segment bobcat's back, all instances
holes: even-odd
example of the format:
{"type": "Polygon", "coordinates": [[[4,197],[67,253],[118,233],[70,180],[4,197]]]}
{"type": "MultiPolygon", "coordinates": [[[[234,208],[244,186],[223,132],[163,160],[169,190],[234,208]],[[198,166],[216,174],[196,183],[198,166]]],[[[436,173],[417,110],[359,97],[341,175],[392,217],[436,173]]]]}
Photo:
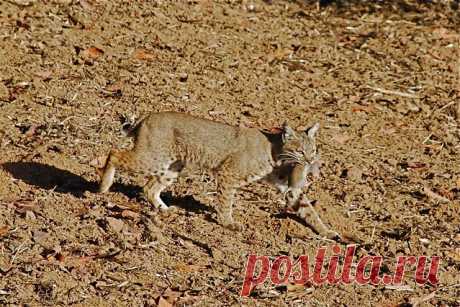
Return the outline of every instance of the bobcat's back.
{"type": "Polygon", "coordinates": [[[193,165],[214,169],[231,156],[239,157],[241,161],[235,161],[243,167],[247,164],[256,162],[261,158],[265,161],[271,157],[271,145],[266,137],[256,129],[236,127],[222,123],[196,117],[187,114],[170,112],[152,113],[139,124],[133,133],[136,138],[134,151],[139,155],[148,158],[160,149],[166,154],[193,165]]]}

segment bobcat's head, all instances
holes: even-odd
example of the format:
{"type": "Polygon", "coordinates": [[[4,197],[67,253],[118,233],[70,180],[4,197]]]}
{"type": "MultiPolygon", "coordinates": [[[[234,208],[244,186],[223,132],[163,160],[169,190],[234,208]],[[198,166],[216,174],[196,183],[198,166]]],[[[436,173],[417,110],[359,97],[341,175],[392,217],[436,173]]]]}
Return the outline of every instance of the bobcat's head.
{"type": "Polygon", "coordinates": [[[319,127],[319,122],[304,131],[295,131],[285,123],[283,126],[282,135],[283,148],[278,157],[278,161],[282,163],[310,165],[311,164],[319,159],[317,152],[315,137],[319,127]]]}

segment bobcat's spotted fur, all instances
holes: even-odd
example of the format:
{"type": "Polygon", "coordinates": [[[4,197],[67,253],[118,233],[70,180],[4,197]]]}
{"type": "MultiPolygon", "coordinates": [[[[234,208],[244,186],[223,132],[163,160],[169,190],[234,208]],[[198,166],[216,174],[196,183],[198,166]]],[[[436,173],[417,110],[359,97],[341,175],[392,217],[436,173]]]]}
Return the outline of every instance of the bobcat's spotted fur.
{"type": "Polygon", "coordinates": [[[313,126],[305,132],[296,132],[285,124],[281,132],[272,134],[259,131],[258,129],[235,127],[181,113],[166,112],[151,114],[134,127],[128,134],[135,137],[134,149],[127,151],[112,150],[108,156],[104,166],[101,170],[100,192],[108,191],[114,180],[115,171],[117,167],[144,174],[150,179],[143,189],[147,198],[156,208],[168,209],[160,197],[160,193],[175,181],[184,167],[189,165],[212,171],[217,180],[217,209],[219,221],[223,226],[233,229],[241,229],[240,225],[234,222],[232,215],[233,200],[236,189],[252,182],[263,179],[273,184],[286,195],[288,206],[304,218],[315,218],[309,222],[322,236],[333,237],[338,235],[323,224],[310,204],[301,200],[302,188],[306,183],[307,176],[317,164],[315,137],[319,124],[313,126]]]}

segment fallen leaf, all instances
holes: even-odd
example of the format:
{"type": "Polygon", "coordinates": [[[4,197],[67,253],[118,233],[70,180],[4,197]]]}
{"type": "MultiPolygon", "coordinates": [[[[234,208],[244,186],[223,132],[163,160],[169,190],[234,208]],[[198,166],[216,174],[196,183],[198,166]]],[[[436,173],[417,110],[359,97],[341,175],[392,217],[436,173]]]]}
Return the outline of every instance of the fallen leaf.
{"type": "Polygon", "coordinates": [[[208,114],[211,116],[216,116],[225,114],[225,112],[220,110],[221,111],[217,110],[213,110],[215,109],[208,111],[208,114]]]}
{"type": "Polygon", "coordinates": [[[455,248],[455,249],[451,251],[447,251],[446,253],[448,257],[449,257],[455,261],[460,261],[460,248],[455,248]]]}
{"type": "Polygon", "coordinates": [[[439,27],[441,28],[434,29],[432,33],[436,36],[443,39],[458,39],[460,36],[460,35],[459,35],[453,31],[451,31],[443,27],[439,27]]]}
{"type": "Polygon", "coordinates": [[[71,257],[67,257],[65,258],[67,266],[82,268],[83,267],[89,262],[94,260],[94,257],[92,256],[76,256],[78,257],[73,256],[71,257]]]}
{"type": "Polygon", "coordinates": [[[31,82],[25,81],[21,81],[23,82],[19,82],[15,84],[15,87],[21,88],[25,88],[29,87],[30,83],[31,82]]]}
{"type": "Polygon", "coordinates": [[[269,55],[268,55],[267,59],[269,63],[275,62],[276,61],[280,61],[288,57],[293,51],[290,49],[286,48],[282,48],[278,47],[274,52],[269,55]]]}
{"type": "Polygon", "coordinates": [[[121,253],[121,249],[116,247],[103,247],[97,254],[96,258],[111,258],[116,256],[121,253]]]}
{"type": "Polygon", "coordinates": [[[341,233],[341,242],[343,242],[349,244],[360,244],[364,243],[356,234],[350,233],[341,233]]]}
{"type": "MultiPolygon", "coordinates": [[[[111,209],[115,209],[123,211],[124,210],[134,211],[134,213],[136,213],[140,211],[140,206],[139,204],[127,202],[122,204],[118,204],[110,202],[108,202],[106,206],[107,208],[111,209]]],[[[128,214],[129,216],[129,213],[128,214]]]]}
{"type": "Polygon", "coordinates": [[[35,220],[36,218],[36,217],[33,211],[27,211],[26,210],[25,215],[26,220],[35,220]]]}
{"type": "Polygon", "coordinates": [[[132,57],[139,60],[152,61],[157,57],[153,54],[153,53],[145,49],[136,49],[133,53],[132,57]]]}
{"type": "Polygon", "coordinates": [[[92,10],[93,8],[92,4],[88,1],[84,0],[80,0],[79,2],[83,9],[87,10],[88,11],[92,10]]]}
{"type": "Polygon", "coordinates": [[[375,306],[377,307],[401,307],[402,303],[402,301],[398,300],[394,300],[392,301],[385,301],[380,303],[375,306]]]}
{"type": "Polygon", "coordinates": [[[424,245],[428,245],[430,244],[430,240],[425,238],[419,238],[420,243],[422,243],[424,245]]]}
{"type": "MultiPolygon", "coordinates": [[[[361,99],[362,98],[358,95],[353,95],[348,97],[348,101],[355,103],[359,102],[361,99]]],[[[364,106],[358,105],[358,107],[371,108],[372,108],[373,111],[374,109],[374,108],[370,106],[364,106]]]]}
{"type": "Polygon", "coordinates": [[[66,258],[66,257],[67,256],[62,253],[57,253],[55,257],[59,262],[64,262],[66,258]]]}
{"type": "Polygon", "coordinates": [[[48,70],[43,70],[45,71],[39,71],[35,72],[35,75],[40,78],[44,80],[45,81],[50,80],[52,76],[52,72],[48,70]]]}
{"type": "Polygon", "coordinates": [[[305,290],[306,288],[304,284],[287,284],[287,291],[290,292],[296,292],[305,290]]]}
{"type": "Polygon", "coordinates": [[[114,232],[118,232],[118,233],[122,231],[125,225],[123,221],[122,220],[111,217],[107,217],[106,220],[114,232]]]}
{"type": "Polygon", "coordinates": [[[123,87],[124,84],[123,81],[117,81],[119,82],[115,82],[107,86],[106,86],[105,90],[112,92],[114,92],[121,91],[123,87]]]}
{"type": "Polygon", "coordinates": [[[388,135],[393,134],[397,132],[397,129],[393,127],[384,127],[379,130],[380,133],[388,135]]]}
{"type": "Polygon", "coordinates": [[[452,191],[448,191],[450,190],[444,188],[440,188],[438,193],[442,196],[449,200],[453,200],[454,199],[454,195],[452,191]]]}
{"type": "Polygon", "coordinates": [[[26,136],[30,137],[36,134],[37,128],[41,127],[39,126],[41,125],[34,124],[29,127],[29,128],[25,133],[26,136]]]}
{"type": "Polygon", "coordinates": [[[428,187],[424,187],[423,190],[424,194],[430,198],[438,201],[442,203],[449,203],[450,201],[450,200],[434,192],[430,189],[428,187]]]}
{"type": "Polygon", "coordinates": [[[458,177],[456,181],[456,185],[458,189],[459,188],[460,190],[460,177],[458,177]]]}
{"type": "Polygon", "coordinates": [[[24,6],[29,6],[36,2],[36,0],[11,0],[11,2],[17,4],[15,5],[24,6]]]}
{"type": "Polygon", "coordinates": [[[177,271],[185,273],[197,272],[204,268],[202,267],[204,266],[189,264],[185,264],[181,263],[177,265],[175,267],[177,271]]]}
{"type": "Polygon", "coordinates": [[[90,47],[82,51],[82,56],[86,58],[89,58],[94,60],[98,58],[105,53],[104,52],[102,49],[92,46],[94,47],[90,47]]]}
{"type": "Polygon", "coordinates": [[[0,84],[0,101],[2,100],[6,100],[9,96],[9,90],[1,81],[0,84]]]}
{"type": "Polygon", "coordinates": [[[140,217],[139,213],[133,212],[135,211],[127,210],[123,210],[121,214],[122,217],[127,218],[134,220],[138,220],[140,217]]]}
{"type": "Polygon", "coordinates": [[[22,202],[16,202],[15,201],[14,206],[17,212],[22,213],[24,213],[28,211],[32,211],[37,207],[37,203],[33,201],[26,201],[22,202]]]}
{"type": "Polygon", "coordinates": [[[359,105],[357,106],[356,106],[352,108],[352,112],[361,112],[370,113],[376,110],[375,109],[373,106],[363,106],[359,105]]]}
{"type": "Polygon", "coordinates": [[[408,168],[413,169],[422,169],[427,168],[427,164],[422,162],[408,162],[407,165],[408,168]]]}
{"type": "Polygon", "coordinates": [[[456,236],[454,238],[455,241],[459,243],[460,243],[460,233],[456,234],[456,236]]]}
{"type": "Polygon", "coordinates": [[[4,236],[5,235],[9,232],[9,227],[5,225],[5,226],[0,227],[0,237],[4,236]]]}
{"type": "Polygon", "coordinates": [[[128,210],[136,212],[139,212],[141,207],[140,206],[139,204],[127,202],[127,203],[120,204],[116,204],[115,206],[120,209],[123,210],[128,210]]]}
{"type": "Polygon", "coordinates": [[[40,231],[34,231],[32,239],[33,237],[34,242],[45,248],[47,248],[50,244],[49,245],[50,238],[50,234],[46,232],[40,231]]]}
{"type": "Polygon", "coordinates": [[[333,136],[332,140],[342,145],[346,143],[350,138],[350,136],[346,134],[335,134],[337,135],[333,136]]]}
{"type": "Polygon", "coordinates": [[[360,181],[362,180],[363,172],[363,170],[356,166],[352,166],[352,167],[348,169],[347,176],[350,180],[359,182],[360,181]]]}
{"type": "Polygon", "coordinates": [[[182,295],[181,292],[174,291],[170,288],[167,288],[164,292],[162,296],[162,297],[166,298],[167,301],[172,304],[182,295]]]}

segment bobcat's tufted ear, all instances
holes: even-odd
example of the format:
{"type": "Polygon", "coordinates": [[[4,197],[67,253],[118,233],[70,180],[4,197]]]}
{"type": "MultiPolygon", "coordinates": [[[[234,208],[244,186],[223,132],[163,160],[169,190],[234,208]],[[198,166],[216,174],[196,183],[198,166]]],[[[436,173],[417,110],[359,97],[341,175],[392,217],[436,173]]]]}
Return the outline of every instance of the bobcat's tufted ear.
{"type": "Polygon", "coordinates": [[[295,131],[286,123],[288,122],[284,122],[282,128],[282,133],[283,141],[285,142],[292,139],[295,135],[295,131]]]}
{"type": "Polygon", "coordinates": [[[315,123],[314,125],[309,128],[305,131],[307,134],[309,138],[314,139],[314,138],[316,134],[319,129],[320,126],[319,123],[315,123]]]}

